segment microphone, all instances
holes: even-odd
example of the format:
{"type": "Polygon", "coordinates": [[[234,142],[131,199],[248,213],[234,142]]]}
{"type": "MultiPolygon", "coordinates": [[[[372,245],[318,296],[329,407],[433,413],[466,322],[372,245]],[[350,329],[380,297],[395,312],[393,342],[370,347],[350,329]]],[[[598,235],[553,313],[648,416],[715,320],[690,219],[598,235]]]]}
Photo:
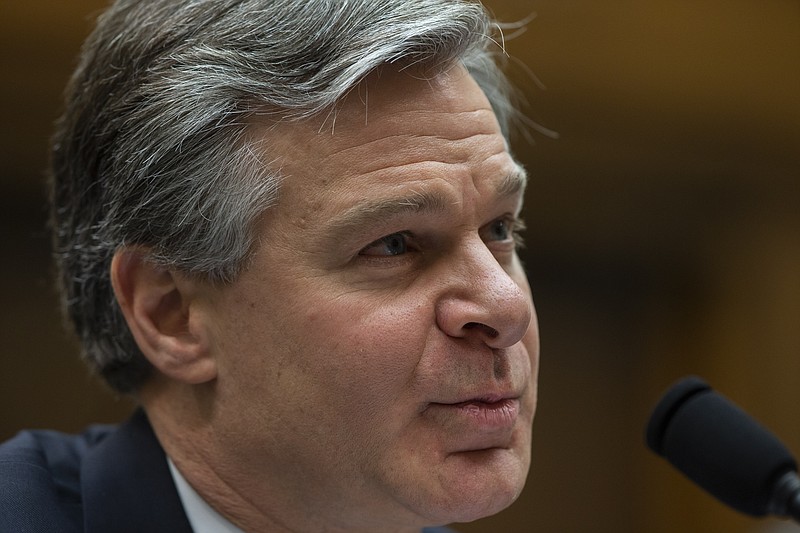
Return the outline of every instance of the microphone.
{"type": "Polygon", "coordinates": [[[768,430],[698,377],[690,376],[679,381],[670,388],[655,407],[646,428],[646,441],[649,448],[666,459],[694,482],[724,503],[743,513],[755,516],[774,515],[791,518],[800,523],[800,480],[797,463],[787,448],[768,430]]]}

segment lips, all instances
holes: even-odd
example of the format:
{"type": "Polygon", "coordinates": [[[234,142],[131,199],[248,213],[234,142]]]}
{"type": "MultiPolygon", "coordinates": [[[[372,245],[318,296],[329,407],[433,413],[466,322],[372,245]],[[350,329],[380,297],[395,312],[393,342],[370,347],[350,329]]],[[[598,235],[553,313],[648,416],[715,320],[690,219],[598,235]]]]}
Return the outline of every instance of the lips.
{"type": "Polygon", "coordinates": [[[440,433],[451,450],[458,451],[474,451],[492,448],[503,448],[509,446],[520,412],[520,401],[518,397],[490,397],[479,397],[452,403],[432,403],[425,409],[424,416],[435,425],[436,431],[440,433]]]}
{"type": "Polygon", "coordinates": [[[519,401],[515,398],[505,398],[497,400],[484,400],[480,399],[470,400],[453,404],[443,404],[461,413],[457,416],[463,416],[472,421],[479,428],[491,429],[494,428],[502,428],[513,426],[519,412],[519,401]]]}

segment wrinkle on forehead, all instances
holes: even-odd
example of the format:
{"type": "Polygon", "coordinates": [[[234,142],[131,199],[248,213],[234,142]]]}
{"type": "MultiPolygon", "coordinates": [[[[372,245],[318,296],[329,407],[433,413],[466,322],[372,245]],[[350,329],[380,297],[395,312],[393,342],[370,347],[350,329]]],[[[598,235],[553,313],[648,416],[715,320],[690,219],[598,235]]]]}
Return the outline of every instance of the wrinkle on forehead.
{"type": "Polygon", "coordinates": [[[413,121],[418,113],[426,115],[484,112],[494,113],[488,100],[481,91],[465,93],[461,82],[466,78],[471,84],[478,85],[464,67],[457,65],[430,78],[422,78],[415,76],[412,69],[396,70],[388,66],[370,74],[352,91],[343,98],[329,116],[318,118],[317,131],[334,134],[344,128],[364,126],[385,122],[389,124],[413,121]],[[420,109],[420,102],[432,96],[439,103],[438,110],[433,111],[427,108],[420,109]],[[335,127],[326,128],[325,123],[332,124],[335,120],[335,127]]]}
{"type": "MultiPolygon", "coordinates": [[[[396,71],[388,67],[364,80],[361,95],[353,91],[338,107],[336,130],[320,132],[320,127],[327,117],[319,116],[300,122],[264,124],[264,148],[278,157],[278,163],[285,177],[282,196],[297,208],[308,203],[310,195],[321,201],[325,190],[338,180],[358,176],[388,183],[418,178],[426,175],[425,163],[485,168],[486,162],[507,152],[507,146],[489,102],[477,84],[463,67],[457,66],[429,80],[421,80],[408,71],[396,71]],[[289,191],[299,186],[305,198],[295,196],[289,191]]],[[[478,171],[486,177],[492,174],[497,179],[514,168],[506,162],[488,172],[478,171]]],[[[358,184],[349,180],[358,189],[358,184]]]]}
{"type": "Polygon", "coordinates": [[[312,150],[316,159],[346,149],[365,145],[368,138],[378,140],[382,137],[407,134],[416,136],[424,134],[446,139],[459,139],[475,133],[502,135],[490,103],[466,69],[458,64],[432,78],[422,80],[408,69],[398,71],[388,66],[371,74],[359,84],[361,96],[354,90],[339,102],[330,115],[319,115],[297,122],[257,122],[253,125],[263,132],[266,145],[274,151],[292,157],[312,150]],[[464,90],[465,83],[473,86],[474,90],[464,90]]]}

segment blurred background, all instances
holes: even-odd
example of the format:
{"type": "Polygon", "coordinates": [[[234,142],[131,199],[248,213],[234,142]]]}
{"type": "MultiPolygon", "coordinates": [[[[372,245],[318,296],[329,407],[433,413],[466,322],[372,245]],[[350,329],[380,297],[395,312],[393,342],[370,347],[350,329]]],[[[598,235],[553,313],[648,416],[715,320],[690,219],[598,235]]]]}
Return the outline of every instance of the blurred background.
{"type": "MultiPolygon", "coordinates": [[[[533,131],[532,142],[520,138],[515,150],[532,177],[527,200],[527,248],[524,253],[538,309],[542,334],[539,412],[534,427],[533,467],[526,490],[509,512],[458,528],[464,532],[800,532],[800,528],[777,520],[758,520],[738,515],[696,488],[643,447],[643,429],[653,405],[668,386],[686,374],[699,374],[777,433],[795,454],[800,454],[800,0],[491,0],[486,3],[502,21],[515,21],[535,14],[525,33],[507,42],[510,74],[526,96],[528,117],[558,135],[558,139],[533,131]]],[[[59,110],[61,93],[81,44],[104,0],[25,0],[0,4],[1,126],[0,214],[3,242],[0,325],[0,440],[23,428],[44,427],[76,432],[89,423],[119,421],[131,411],[130,402],[114,396],[82,368],[74,339],[62,328],[49,258],[43,173],[51,124],[59,110]]]]}

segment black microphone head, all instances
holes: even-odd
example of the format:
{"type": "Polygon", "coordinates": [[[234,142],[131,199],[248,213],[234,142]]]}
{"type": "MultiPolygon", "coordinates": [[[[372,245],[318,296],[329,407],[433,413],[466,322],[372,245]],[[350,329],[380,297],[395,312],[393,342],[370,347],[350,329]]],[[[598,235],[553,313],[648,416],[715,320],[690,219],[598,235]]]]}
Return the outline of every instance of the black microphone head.
{"type": "Polygon", "coordinates": [[[670,388],[654,409],[646,428],[646,443],[653,451],[665,458],[688,477],[721,501],[746,514],[761,516],[771,512],[771,501],[779,478],[787,472],[797,470],[796,462],[789,451],[776,437],[730,401],[714,391],[700,378],[692,376],[680,381],[670,388]]]}

